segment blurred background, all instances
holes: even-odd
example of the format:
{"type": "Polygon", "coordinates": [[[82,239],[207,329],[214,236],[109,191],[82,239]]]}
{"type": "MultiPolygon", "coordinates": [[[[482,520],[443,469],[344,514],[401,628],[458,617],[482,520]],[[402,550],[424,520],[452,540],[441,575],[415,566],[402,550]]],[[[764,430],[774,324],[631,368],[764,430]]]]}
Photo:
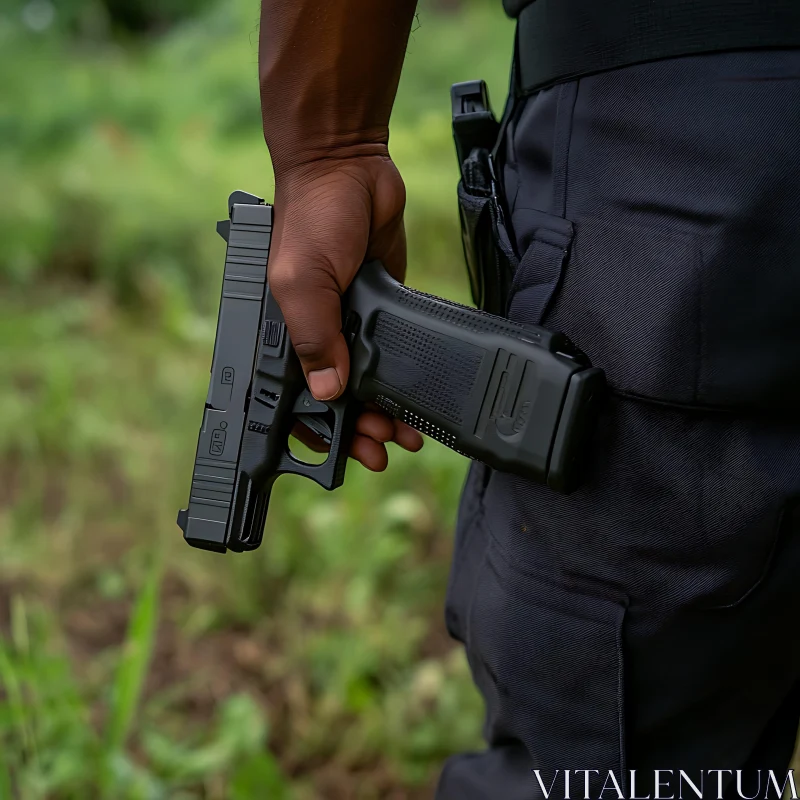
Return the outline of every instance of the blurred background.
{"type": "MultiPolygon", "coordinates": [[[[467,463],[431,440],[416,458],[393,450],[390,469],[378,477],[351,463],[345,486],[332,495],[305,480],[282,477],[273,494],[264,544],[255,554],[221,557],[185,546],[174,517],[185,503],[211,357],[225,247],[214,231],[234,188],[273,197],[272,175],[261,136],[257,81],[258,0],[4,0],[0,14],[0,685],[0,797],[37,798],[344,800],[429,798],[441,763],[450,753],[478,746],[482,709],[461,651],[446,637],[442,612],[457,501],[467,463]]],[[[455,188],[457,173],[450,131],[449,85],[456,81],[486,77],[498,112],[503,105],[513,30],[496,0],[429,0],[420,6],[392,123],[391,148],[408,186],[409,284],[464,302],[468,297],[457,228],[455,188]]]]}

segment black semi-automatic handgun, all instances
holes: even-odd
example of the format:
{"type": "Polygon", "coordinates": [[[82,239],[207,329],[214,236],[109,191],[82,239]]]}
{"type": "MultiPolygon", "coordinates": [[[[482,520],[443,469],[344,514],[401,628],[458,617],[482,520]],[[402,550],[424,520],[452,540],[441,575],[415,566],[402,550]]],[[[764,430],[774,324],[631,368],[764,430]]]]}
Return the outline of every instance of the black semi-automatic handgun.
{"type": "Polygon", "coordinates": [[[564,335],[533,326],[525,326],[410,289],[393,280],[378,261],[365,263],[343,299],[343,328],[351,354],[350,380],[344,394],[333,402],[320,402],[310,395],[280,310],[267,285],[266,273],[273,222],[273,207],[242,191],[229,197],[229,219],[217,225],[228,245],[209,390],[196,454],[188,508],[179,512],[178,523],[190,545],[216,552],[253,550],[261,543],[272,485],[280,474],[293,473],[309,477],[329,490],[341,486],[355,423],[363,403],[371,402],[449,447],[496,469],[516,473],[566,493],[577,487],[606,379],[564,335]],[[318,466],[301,462],[289,451],[289,436],[296,422],[303,423],[331,446],[327,460],[318,466]]]}

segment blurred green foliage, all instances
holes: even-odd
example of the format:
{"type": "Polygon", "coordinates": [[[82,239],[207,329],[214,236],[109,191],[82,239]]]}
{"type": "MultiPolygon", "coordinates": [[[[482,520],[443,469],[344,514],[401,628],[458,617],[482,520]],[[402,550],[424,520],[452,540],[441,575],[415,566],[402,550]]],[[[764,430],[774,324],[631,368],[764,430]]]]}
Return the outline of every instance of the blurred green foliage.
{"type": "Polygon", "coordinates": [[[6,0],[7,14],[36,34],[54,33],[71,41],[81,43],[114,39],[130,40],[141,35],[163,34],[179,23],[189,20],[205,10],[210,4],[210,0],[6,0]]]}
{"type": "MultiPolygon", "coordinates": [[[[263,546],[254,554],[224,557],[189,550],[173,521],[184,503],[207,381],[224,249],[213,227],[234,187],[273,195],[269,160],[261,138],[256,79],[257,3],[250,0],[217,3],[133,41],[101,26],[87,32],[76,19],[92,4],[62,2],[48,26],[31,25],[21,2],[0,12],[0,361],[0,795],[24,798],[292,798],[296,800],[425,796],[447,754],[478,745],[481,708],[462,655],[443,631],[442,608],[456,504],[466,464],[432,441],[416,456],[393,451],[390,469],[379,477],[351,464],[344,487],[331,495],[301,478],[283,477],[275,490],[263,546]]],[[[495,3],[475,1],[448,13],[421,7],[392,123],[390,146],[408,186],[409,283],[466,301],[455,209],[455,166],[449,128],[449,84],[486,76],[497,107],[502,103],[512,32],[495,3]]]]}
{"type": "MultiPolygon", "coordinates": [[[[180,303],[184,297],[210,312],[217,298],[218,248],[211,220],[218,216],[231,186],[256,184],[269,197],[272,183],[267,153],[260,135],[260,112],[256,82],[257,21],[252,0],[225,3],[146,48],[132,52],[111,45],[74,51],[51,32],[36,34],[9,15],[0,24],[0,83],[7,88],[0,99],[0,180],[5,189],[0,200],[0,276],[24,287],[54,278],[100,283],[120,301],[137,306],[144,300],[180,303]]],[[[410,43],[406,69],[395,111],[391,148],[409,183],[408,221],[412,270],[444,272],[450,280],[461,277],[453,185],[456,173],[449,128],[449,86],[454,81],[480,75],[488,78],[498,106],[502,100],[511,31],[500,13],[481,4],[462,16],[437,17],[423,11],[410,43]]]]}

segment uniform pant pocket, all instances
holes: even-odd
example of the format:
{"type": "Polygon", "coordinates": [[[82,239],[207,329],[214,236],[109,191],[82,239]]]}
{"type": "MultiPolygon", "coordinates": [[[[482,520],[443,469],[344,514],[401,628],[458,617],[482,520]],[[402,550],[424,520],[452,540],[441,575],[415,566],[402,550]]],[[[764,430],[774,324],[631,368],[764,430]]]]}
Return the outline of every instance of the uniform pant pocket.
{"type": "Polygon", "coordinates": [[[622,631],[627,599],[607,590],[581,585],[557,584],[509,563],[491,539],[475,584],[468,626],[467,652],[475,678],[487,702],[486,737],[491,747],[514,739],[523,743],[544,781],[563,780],[563,770],[588,770],[590,796],[597,796],[612,771],[623,791],[625,766],[622,631]]]}
{"type": "Polygon", "coordinates": [[[598,218],[576,220],[574,241],[561,287],[544,322],[545,326],[565,333],[587,354],[594,364],[603,368],[611,388],[623,394],[669,403],[692,405],[698,402],[698,383],[704,357],[702,333],[704,328],[702,296],[700,247],[696,237],[676,231],[598,218]]]}

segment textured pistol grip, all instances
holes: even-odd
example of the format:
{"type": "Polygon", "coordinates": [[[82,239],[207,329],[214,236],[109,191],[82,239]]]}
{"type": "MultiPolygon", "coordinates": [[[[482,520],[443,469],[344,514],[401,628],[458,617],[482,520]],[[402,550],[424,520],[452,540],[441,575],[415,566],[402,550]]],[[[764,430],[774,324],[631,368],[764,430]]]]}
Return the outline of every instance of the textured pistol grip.
{"type": "Polygon", "coordinates": [[[385,392],[382,396],[395,403],[404,410],[403,416],[413,427],[451,447],[457,447],[458,432],[463,424],[467,403],[473,392],[485,351],[481,348],[447,335],[435,332],[386,311],[376,313],[373,335],[378,354],[373,378],[385,392]],[[447,425],[443,426],[435,421],[446,421],[447,425]],[[416,414],[413,409],[425,410],[416,414]]]}
{"type": "Polygon", "coordinates": [[[575,482],[551,475],[552,461],[573,463],[586,435],[576,439],[574,431],[592,428],[584,424],[584,398],[593,393],[603,373],[592,368],[563,335],[519,324],[412,290],[394,281],[377,261],[363,265],[346,299],[351,341],[351,391],[360,401],[374,401],[390,413],[451,448],[495,467],[562,487],[575,482]],[[558,426],[566,411],[570,414],[569,436],[558,426]]]}

